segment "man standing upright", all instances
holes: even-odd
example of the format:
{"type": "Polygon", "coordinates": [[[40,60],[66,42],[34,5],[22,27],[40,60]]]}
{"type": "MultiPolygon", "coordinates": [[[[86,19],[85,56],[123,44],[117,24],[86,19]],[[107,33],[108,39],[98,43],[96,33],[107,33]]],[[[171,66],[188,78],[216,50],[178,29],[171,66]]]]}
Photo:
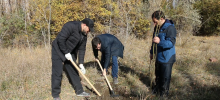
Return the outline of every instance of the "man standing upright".
{"type": "Polygon", "coordinates": [[[154,32],[151,49],[150,52],[150,58],[153,59],[153,47],[155,51],[156,49],[157,46],[157,51],[154,52],[156,52],[157,56],[156,57],[155,70],[156,80],[155,78],[156,84],[156,85],[154,89],[153,88],[153,92],[160,95],[161,96],[168,96],[169,89],[171,77],[172,68],[173,64],[176,60],[175,44],[176,42],[176,30],[172,21],[164,18],[166,17],[162,11],[155,11],[152,15],[152,19],[155,25],[154,32]],[[153,46],[153,45],[155,43],[157,45],[153,46]]]}
{"type": "Polygon", "coordinates": [[[123,53],[124,47],[122,43],[114,36],[110,34],[103,34],[99,35],[93,38],[92,41],[93,52],[96,59],[97,61],[98,59],[98,50],[102,52],[101,60],[101,64],[104,68],[103,67],[104,71],[103,69],[103,75],[106,75],[106,72],[109,66],[110,60],[112,57],[112,75],[114,84],[118,84],[118,59],[116,58],[120,57],[123,58],[123,53]]]}
{"type": "Polygon", "coordinates": [[[81,70],[85,75],[86,71],[83,65],[84,61],[85,51],[86,50],[87,34],[91,31],[93,31],[94,22],[90,19],[86,18],[81,21],[72,21],[65,23],[55,40],[53,41],[52,46],[52,87],[52,97],[56,100],[60,100],[59,93],[60,95],[61,89],[62,74],[63,68],[63,64],[66,70],[64,70],[68,77],[69,81],[74,89],[77,96],[90,96],[90,94],[85,92],[84,91],[82,85],[80,81],[80,78],[78,73],[74,66],[73,66],[69,60],[72,60],[76,62],[77,57],[77,53],[78,55],[79,61],[78,59],[79,66],[81,70]]]}

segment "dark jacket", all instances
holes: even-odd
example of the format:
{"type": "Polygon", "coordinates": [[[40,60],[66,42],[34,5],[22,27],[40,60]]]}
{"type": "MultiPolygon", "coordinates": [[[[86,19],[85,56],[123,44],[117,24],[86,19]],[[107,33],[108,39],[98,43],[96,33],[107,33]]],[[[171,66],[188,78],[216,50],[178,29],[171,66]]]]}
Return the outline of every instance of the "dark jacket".
{"type": "MultiPolygon", "coordinates": [[[[103,34],[96,36],[100,39],[101,43],[101,48],[100,50],[105,57],[105,61],[104,59],[105,62],[103,67],[106,68],[107,68],[110,62],[110,58],[113,56],[117,56],[123,58],[123,54],[124,48],[123,44],[113,35],[109,34],[103,34]]],[[[97,58],[98,56],[98,51],[97,49],[93,49],[94,56],[97,58]]]]}
{"type": "MultiPolygon", "coordinates": [[[[172,63],[176,61],[176,57],[175,56],[176,52],[175,51],[176,35],[176,30],[172,21],[166,19],[165,23],[160,27],[158,37],[160,38],[160,42],[161,43],[157,44],[157,54],[156,61],[162,63],[172,63]]],[[[150,53],[153,54],[153,46],[151,46],[151,48],[150,53]]],[[[153,37],[153,39],[156,33],[156,28],[155,28],[153,37]]]]}
{"type": "Polygon", "coordinates": [[[62,29],[56,38],[53,42],[52,45],[55,50],[62,60],[62,61],[66,61],[65,54],[70,53],[71,53],[73,58],[74,56],[76,60],[77,56],[77,52],[79,56],[79,63],[84,63],[84,59],[86,47],[87,36],[81,31],[81,22],[79,21],[70,21],[63,25],[62,29]]]}

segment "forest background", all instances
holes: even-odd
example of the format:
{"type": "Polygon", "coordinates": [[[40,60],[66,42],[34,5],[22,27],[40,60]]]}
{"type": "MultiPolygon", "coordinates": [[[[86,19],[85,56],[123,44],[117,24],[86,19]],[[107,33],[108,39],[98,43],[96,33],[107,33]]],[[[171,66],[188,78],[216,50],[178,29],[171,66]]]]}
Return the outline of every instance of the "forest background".
{"type": "MultiPolygon", "coordinates": [[[[85,18],[89,17],[95,21],[95,32],[88,35],[88,42],[85,61],[87,65],[94,67],[88,67],[88,76],[92,76],[94,71],[95,62],[91,63],[93,60],[90,41],[95,35],[100,34],[109,33],[118,37],[125,46],[125,57],[121,62],[120,73],[122,82],[120,88],[123,92],[117,91],[120,94],[127,98],[144,99],[148,99],[150,92],[150,88],[149,81],[154,78],[150,76],[152,69],[150,70],[149,52],[153,29],[153,24],[151,20],[151,14],[157,10],[162,10],[165,14],[167,18],[174,21],[177,32],[177,61],[174,67],[172,77],[175,77],[171,82],[171,97],[174,99],[180,98],[187,99],[217,99],[220,90],[219,77],[219,62],[211,63],[207,60],[212,57],[219,58],[219,54],[220,16],[220,0],[0,0],[0,55],[1,63],[0,67],[1,73],[0,78],[0,91],[1,89],[0,99],[50,99],[51,53],[51,42],[54,40],[64,24],[69,21],[80,21],[85,18]],[[136,83],[128,82],[129,79],[138,82],[136,83]],[[30,87],[37,87],[37,91],[30,87]],[[126,90],[128,94],[122,94],[126,90]],[[44,87],[46,89],[40,89],[44,87]]],[[[71,95],[72,90],[64,77],[63,87],[66,92],[62,94],[63,98],[69,99],[74,96],[71,95]]],[[[91,77],[90,80],[97,80],[91,77]]]]}
{"type": "Polygon", "coordinates": [[[167,18],[172,19],[174,21],[179,34],[180,35],[188,34],[191,35],[219,35],[220,27],[219,20],[220,22],[220,15],[219,0],[187,0],[183,1],[179,0],[161,0],[157,1],[153,0],[89,0],[12,0],[14,1],[6,0],[1,0],[0,5],[1,5],[0,10],[0,40],[1,46],[6,47],[10,46],[15,47],[19,46],[34,47],[40,45],[50,45],[51,41],[54,39],[61,29],[64,23],[68,21],[81,20],[87,17],[92,18],[95,22],[95,30],[94,34],[102,34],[106,32],[112,34],[120,34],[124,36],[135,35],[136,38],[142,39],[146,38],[146,36],[152,33],[152,27],[151,16],[152,12],[158,10],[162,10],[166,14],[167,18]]]}

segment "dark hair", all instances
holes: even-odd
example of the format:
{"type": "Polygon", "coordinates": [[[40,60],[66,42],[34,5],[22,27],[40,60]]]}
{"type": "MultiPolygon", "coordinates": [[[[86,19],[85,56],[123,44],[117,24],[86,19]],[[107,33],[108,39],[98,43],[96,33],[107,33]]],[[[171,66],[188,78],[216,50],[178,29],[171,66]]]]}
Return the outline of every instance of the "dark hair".
{"type": "Polygon", "coordinates": [[[165,16],[163,12],[159,10],[155,11],[152,15],[152,19],[155,18],[158,20],[161,18],[165,19],[165,16]]]}
{"type": "Polygon", "coordinates": [[[100,39],[98,37],[94,37],[92,40],[92,45],[93,49],[96,49],[98,44],[101,43],[100,39]]]}

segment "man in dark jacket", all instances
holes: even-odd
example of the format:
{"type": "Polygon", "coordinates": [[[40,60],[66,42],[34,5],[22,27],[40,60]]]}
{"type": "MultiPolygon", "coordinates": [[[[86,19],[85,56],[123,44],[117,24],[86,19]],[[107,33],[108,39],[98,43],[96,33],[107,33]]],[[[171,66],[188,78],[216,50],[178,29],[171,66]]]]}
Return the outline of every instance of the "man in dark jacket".
{"type": "Polygon", "coordinates": [[[172,68],[173,64],[176,60],[175,44],[176,42],[176,30],[172,21],[164,18],[166,17],[162,11],[155,11],[152,15],[152,19],[155,25],[153,38],[152,45],[150,52],[150,56],[151,60],[153,57],[153,45],[155,42],[154,50],[158,50],[154,52],[156,54],[157,54],[156,58],[155,69],[155,73],[156,77],[155,82],[156,80],[156,85],[153,91],[155,93],[160,94],[160,96],[167,96],[168,94],[170,84],[172,68]]]}
{"type": "Polygon", "coordinates": [[[106,72],[109,66],[110,60],[112,57],[112,75],[114,84],[118,84],[118,59],[116,58],[120,57],[123,58],[123,53],[124,47],[122,43],[114,36],[110,34],[103,34],[99,35],[92,39],[92,44],[94,56],[95,56],[96,60],[98,60],[98,50],[102,52],[101,60],[101,64],[104,68],[103,73],[103,75],[106,75],[106,72]]]}
{"type": "Polygon", "coordinates": [[[60,100],[59,93],[60,95],[61,89],[62,74],[63,68],[69,80],[69,81],[74,89],[77,96],[90,96],[90,94],[85,92],[84,91],[82,85],[80,81],[80,78],[78,73],[74,66],[73,66],[69,60],[72,60],[76,62],[77,56],[78,53],[78,60],[79,66],[83,74],[84,72],[84,75],[86,71],[83,65],[84,61],[85,51],[86,50],[87,34],[91,31],[93,31],[94,22],[91,19],[87,18],[83,19],[85,20],[79,21],[72,21],[65,23],[55,40],[53,41],[52,46],[52,95],[54,99],[55,100],[60,100]],[[64,69],[63,67],[64,64],[64,69]]]}

